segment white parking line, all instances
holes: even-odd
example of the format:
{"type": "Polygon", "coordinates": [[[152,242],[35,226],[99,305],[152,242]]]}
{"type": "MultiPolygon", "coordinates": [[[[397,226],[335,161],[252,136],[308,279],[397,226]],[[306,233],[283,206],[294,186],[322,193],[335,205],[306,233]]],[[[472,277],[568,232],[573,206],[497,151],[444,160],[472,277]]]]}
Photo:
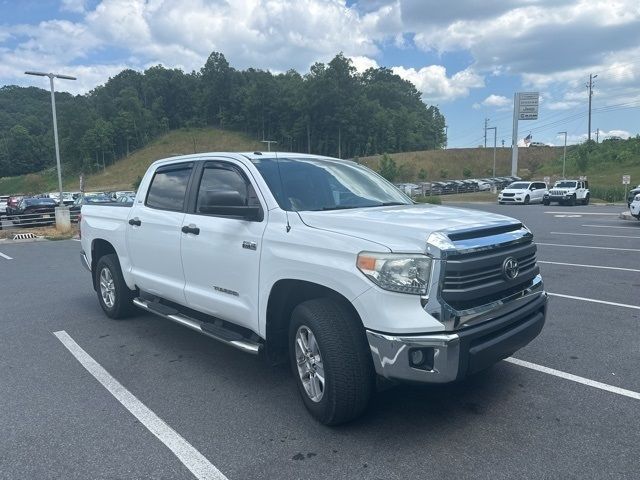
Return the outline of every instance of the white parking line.
{"type": "Polygon", "coordinates": [[[186,440],[139,400],[114,378],[97,362],[86,352],[64,331],[58,331],[53,333],[90,374],[97,380],[133,415],[166,446],[171,450],[174,454],[192,473],[197,479],[208,480],[228,480],[225,476],[186,440]]]}
{"type": "Polygon", "coordinates": [[[604,228],[611,229],[609,228],[620,229],[629,229],[640,230],[640,226],[638,227],[619,226],[599,225],[585,224],[581,226],[583,227],[604,228]]]}
{"type": "Polygon", "coordinates": [[[568,211],[546,211],[543,213],[548,214],[566,214],[570,215],[574,214],[585,215],[598,215],[617,216],[620,214],[618,213],[604,213],[596,212],[568,211]]]}
{"type": "Polygon", "coordinates": [[[575,382],[595,388],[631,398],[638,400],[640,400],[640,393],[618,387],[592,380],[582,377],[561,371],[522,360],[511,357],[504,360],[507,362],[527,368],[575,382]]]}
{"type": "Polygon", "coordinates": [[[593,303],[604,304],[614,306],[640,310],[640,306],[633,305],[613,302],[588,298],[569,295],[547,292],[549,296],[553,296],[557,297],[570,299],[589,302],[593,303]]]}
{"type": "Polygon", "coordinates": [[[8,260],[12,260],[13,258],[1,252],[0,253],[0,257],[4,258],[8,260]]]}
{"type": "Polygon", "coordinates": [[[602,269],[616,270],[620,271],[639,272],[640,274],[640,269],[636,269],[619,267],[614,267],[594,265],[578,264],[560,262],[544,261],[538,260],[537,263],[546,264],[567,266],[591,268],[602,269]]]}
{"type": "Polygon", "coordinates": [[[636,252],[640,252],[640,250],[636,249],[623,248],[609,247],[587,246],[579,245],[570,245],[562,244],[546,243],[536,242],[536,245],[551,246],[561,247],[578,248],[593,249],[604,250],[625,251],[636,252]]]}
{"type": "Polygon", "coordinates": [[[550,234],[561,235],[583,236],[596,237],[620,238],[624,238],[639,239],[640,236],[613,235],[601,234],[576,233],[572,232],[550,232],[550,234]]]}

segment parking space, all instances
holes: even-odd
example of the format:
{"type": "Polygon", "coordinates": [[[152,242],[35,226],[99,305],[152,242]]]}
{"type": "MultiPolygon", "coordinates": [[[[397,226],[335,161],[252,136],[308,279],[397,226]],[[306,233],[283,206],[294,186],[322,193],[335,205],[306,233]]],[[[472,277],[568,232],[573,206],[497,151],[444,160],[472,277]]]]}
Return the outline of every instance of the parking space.
{"type": "Polygon", "coordinates": [[[457,205],[514,216],[530,227],[539,243],[538,256],[547,291],[561,296],[550,297],[548,322],[540,336],[515,356],[520,360],[564,373],[567,378],[506,361],[459,384],[427,387],[402,386],[378,393],[364,418],[340,428],[327,428],[313,421],[303,406],[287,368],[270,368],[260,361],[173,324],[146,314],[124,321],[108,320],[99,308],[87,274],[79,265],[77,241],[0,244],[0,270],[4,280],[0,295],[0,335],[4,340],[0,354],[3,413],[0,417],[2,462],[0,476],[6,478],[283,478],[511,478],[636,478],[638,466],[640,420],[638,416],[640,384],[640,308],[640,247],[640,224],[617,219],[621,207],[584,207],[457,205]],[[91,374],[52,332],[63,331],[151,413],[140,417],[91,374]],[[190,449],[152,422],[154,415],[186,442],[190,449]],[[620,304],[595,303],[566,296],[620,304]]]}

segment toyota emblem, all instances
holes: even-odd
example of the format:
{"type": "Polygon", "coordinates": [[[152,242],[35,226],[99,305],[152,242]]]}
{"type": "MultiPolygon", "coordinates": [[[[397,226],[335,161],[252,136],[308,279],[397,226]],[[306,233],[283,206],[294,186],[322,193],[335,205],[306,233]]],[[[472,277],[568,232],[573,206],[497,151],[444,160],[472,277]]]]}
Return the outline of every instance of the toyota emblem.
{"type": "Polygon", "coordinates": [[[504,261],[502,267],[502,272],[505,279],[509,280],[513,280],[518,276],[519,272],[519,265],[517,259],[511,257],[507,257],[504,261]]]}

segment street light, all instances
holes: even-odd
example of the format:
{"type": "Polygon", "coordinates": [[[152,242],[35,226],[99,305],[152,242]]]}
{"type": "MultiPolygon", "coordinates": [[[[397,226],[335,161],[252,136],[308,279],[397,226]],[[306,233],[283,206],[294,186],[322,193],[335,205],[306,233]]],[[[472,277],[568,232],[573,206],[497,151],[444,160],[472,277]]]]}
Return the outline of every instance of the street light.
{"type": "Polygon", "coordinates": [[[262,140],[261,143],[266,143],[268,147],[268,152],[271,152],[271,144],[275,144],[279,143],[277,141],[269,140],[262,140]]]}
{"type": "Polygon", "coordinates": [[[565,179],[565,175],[566,155],[567,137],[567,133],[568,132],[564,131],[562,132],[558,132],[559,135],[564,133],[564,142],[563,161],[563,165],[562,178],[565,179]]]}
{"type": "Polygon", "coordinates": [[[70,80],[76,80],[76,78],[71,76],[59,74],[30,71],[28,71],[24,74],[44,77],[48,77],[50,81],[51,98],[53,121],[54,136],[56,160],[57,164],[57,170],[59,189],[59,201],[60,207],[64,207],[63,198],[63,194],[62,179],[58,137],[57,124],[56,110],[54,88],[54,78],[70,80]]]}
{"type": "Polygon", "coordinates": [[[486,130],[493,130],[494,132],[494,138],[493,157],[493,177],[497,176],[496,175],[496,147],[497,131],[497,127],[493,126],[495,127],[487,127],[486,130]]]}

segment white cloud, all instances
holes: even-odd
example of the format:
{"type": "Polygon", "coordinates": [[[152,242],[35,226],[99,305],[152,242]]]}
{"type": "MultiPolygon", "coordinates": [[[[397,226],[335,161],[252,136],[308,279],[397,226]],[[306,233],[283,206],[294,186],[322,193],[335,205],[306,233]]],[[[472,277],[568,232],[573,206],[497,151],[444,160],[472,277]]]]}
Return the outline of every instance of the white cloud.
{"type": "Polygon", "coordinates": [[[353,65],[359,73],[363,73],[370,68],[379,68],[378,64],[375,60],[368,57],[362,56],[354,56],[350,58],[353,63],[353,65]]]}
{"type": "Polygon", "coordinates": [[[512,100],[504,96],[492,94],[487,97],[481,102],[473,105],[474,108],[487,107],[502,109],[510,108],[512,104],[512,100]]]}
{"type": "Polygon", "coordinates": [[[76,13],[84,13],[86,8],[86,0],[62,0],[61,10],[76,13]]]}
{"type": "Polygon", "coordinates": [[[423,99],[428,103],[432,104],[442,101],[448,101],[467,96],[471,88],[480,88],[484,86],[484,78],[471,69],[467,69],[460,71],[448,78],[446,68],[441,65],[431,65],[419,69],[400,67],[393,67],[393,72],[402,78],[413,83],[422,94],[423,99]]]}

